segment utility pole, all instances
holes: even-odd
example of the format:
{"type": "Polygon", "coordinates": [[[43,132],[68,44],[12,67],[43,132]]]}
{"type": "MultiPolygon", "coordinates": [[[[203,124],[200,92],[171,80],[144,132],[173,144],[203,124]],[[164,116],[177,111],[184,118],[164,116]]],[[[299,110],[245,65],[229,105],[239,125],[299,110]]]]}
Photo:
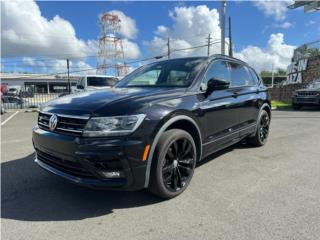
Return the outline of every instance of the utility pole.
{"type": "Polygon", "coordinates": [[[170,59],[170,39],[168,36],[167,45],[167,49],[168,59],[170,59]]]}
{"type": "Polygon", "coordinates": [[[271,84],[271,88],[275,87],[274,86],[274,64],[272,64],[272,73],[271,84]]]}
{"type": "Polygon", "coordinates": [[[69,76],[69,59],[67,59],[67,73],[68,85],[68,89],[70,95],[71,92],[70,77],[69,76]]]}
{"type": "Polygon", "coordinates": [[[232,40],[232,36],[231,25],[231,18],[229,15],[229,56],[232,57],[233,57],[232,40]]]}
{"type": "Polygon", "coordinates": [[[209,32],[208,37],[208,45],[207,54],[209,58],[210,55],[210,51],[211,39],[211,35],[209,32]]]}
{"type": "Polygon", "coordinates": [[[221,0],[221,14],[220,12],[221,21],[220,19],[221,25],[221,54],[225,55],[225,10],[226,4],[225,0],[221,0]]]}

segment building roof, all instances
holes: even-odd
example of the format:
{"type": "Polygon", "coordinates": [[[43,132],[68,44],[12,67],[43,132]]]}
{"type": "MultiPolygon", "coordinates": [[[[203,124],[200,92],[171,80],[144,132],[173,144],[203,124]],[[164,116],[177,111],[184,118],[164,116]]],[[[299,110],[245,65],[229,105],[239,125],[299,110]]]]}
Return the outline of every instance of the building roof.
{"type": "MultiPolygon", "coordinates": [[[[40,81],[44,81],[49,80],[47,81],[58,80],[67,80],[67,76],[63,76],[44,74],[30,74],[12,73],[0,73],[0,77],[1,79],[12,80],[25,80],[40,81]]],[[[82,76],[70,76],[70,80],[77,80],[82,76]]]]}

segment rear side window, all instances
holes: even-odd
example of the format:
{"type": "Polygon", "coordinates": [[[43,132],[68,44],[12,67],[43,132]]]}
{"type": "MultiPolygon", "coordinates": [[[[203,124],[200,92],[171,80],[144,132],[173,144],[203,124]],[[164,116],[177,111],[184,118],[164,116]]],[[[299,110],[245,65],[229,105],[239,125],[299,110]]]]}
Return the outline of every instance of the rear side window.
{"type": "Polygon", "coordinates": [[[249,71],[249,72],[251,76],[251,84],[249,85],[256,85],[258,84],[260,80],[257,74],[253,69],[249,68],[246,69],[249,71]]]}
{"type": "Polygon", "coordinates": [[[214,61],[209,67],[205,75],[205,77],[203,81],[205,83],[207,83],[207,81],[213,78],[228,81],[230,81],[230,73],[228,63],[224,61],[214,61]]]}
{"type": "Polygon", "coordinates": [[[252,78],[248,71],[247,71],[246,67],[240,64],[236,63],[230,62],[231,76],[230,86],[232,87],[247,86],[252,85],[252,78]]]}

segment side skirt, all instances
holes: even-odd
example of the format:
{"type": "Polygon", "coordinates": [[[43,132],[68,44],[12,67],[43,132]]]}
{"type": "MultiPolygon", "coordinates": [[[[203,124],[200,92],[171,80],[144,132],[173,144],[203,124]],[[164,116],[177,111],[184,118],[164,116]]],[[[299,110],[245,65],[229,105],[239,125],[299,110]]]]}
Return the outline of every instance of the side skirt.
{"type": "Polygon", "coordinates": [[[252,124],[252,125],[245,127],[234,132],[230,134],[228,134],[224,136],[207,143],[203,144],[202,147],[203,151],[202,160],[206,157],[218,151],[228,147],[239,142],[245,138],[255,133],[256,129],[256,124],[252,124]]]}

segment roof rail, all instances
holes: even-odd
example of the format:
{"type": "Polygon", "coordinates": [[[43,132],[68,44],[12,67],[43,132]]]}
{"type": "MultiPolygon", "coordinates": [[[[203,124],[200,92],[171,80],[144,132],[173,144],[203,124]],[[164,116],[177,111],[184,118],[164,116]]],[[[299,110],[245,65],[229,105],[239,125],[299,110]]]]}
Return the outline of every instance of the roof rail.
{"type": "Polygon", "coordinates": [[[218,58],[223,58],[231,60],[235,60],[240,62],[244,64],[248,64],[247,63],[237,58],[228,56],[229,55],[219,54],[214,54],[208,57],[211,58],[215,58],[220,57],[218,58]]]}

